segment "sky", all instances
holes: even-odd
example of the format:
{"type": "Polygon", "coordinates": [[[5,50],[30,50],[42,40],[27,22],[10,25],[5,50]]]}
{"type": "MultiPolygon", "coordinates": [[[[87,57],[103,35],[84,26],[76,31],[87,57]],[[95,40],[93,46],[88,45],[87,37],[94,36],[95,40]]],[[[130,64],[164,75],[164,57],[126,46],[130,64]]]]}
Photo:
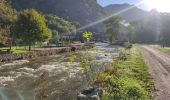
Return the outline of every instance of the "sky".
{"type": "Polygon", "coordinates": [[[100,5],[102,6],[106,6],[110,4],[118,4],[127,3],[135,5],[139,8],[146,10],[149,10],[147,11],[154,9],[155,9],[160,12],[170,12],[170,0],[97,0],[100,5]]]}
{"type": "MultiPolygon", "coordinates": [[[[106,6],[110,4],[118,4],[127,3],[135,5],[142,1],[143,0],[97,0],[100,5],[102,6],[106,6]]],[[[141,5],[137,5],[137,7],[145,10],[149,10],[149,8],[147,8],[147,6],[143,3],[139,4],[141,5]]]]}

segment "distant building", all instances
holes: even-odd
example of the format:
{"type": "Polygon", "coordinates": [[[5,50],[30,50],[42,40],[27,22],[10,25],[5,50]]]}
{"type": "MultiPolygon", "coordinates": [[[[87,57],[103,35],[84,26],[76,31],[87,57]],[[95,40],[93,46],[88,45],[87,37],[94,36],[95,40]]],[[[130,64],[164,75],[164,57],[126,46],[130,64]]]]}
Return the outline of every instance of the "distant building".
{"type": "Polygon", "coordinates": [[[62,33],[60,36],[60,41],[74,41],[76,38],[76,34],[70,33],[62,33]]]}

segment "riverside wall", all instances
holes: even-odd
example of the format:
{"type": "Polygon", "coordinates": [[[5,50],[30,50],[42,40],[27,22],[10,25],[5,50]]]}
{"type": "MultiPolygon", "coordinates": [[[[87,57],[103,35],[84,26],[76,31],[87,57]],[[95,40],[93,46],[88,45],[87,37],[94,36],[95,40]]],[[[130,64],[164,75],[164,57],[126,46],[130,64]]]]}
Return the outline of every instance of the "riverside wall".
{"type": "Polygon", "coordinates": [[[17,60],[31,59],[33,58],[46,56],[55,55],[57,54],[66,52],[71,51],[73,52],[77,50],[81,50],[85,48],[92,48],[96,45],[92,44],[94,45],[84,46],[80,45],[78,46],[66,47],[54,49],[54,48],[47,49],[41,50],[37,50],[26,53],[20,53],[14,54],[10,53],[6,54],[0,54],[0,63],[12,61],[17,60]]]}

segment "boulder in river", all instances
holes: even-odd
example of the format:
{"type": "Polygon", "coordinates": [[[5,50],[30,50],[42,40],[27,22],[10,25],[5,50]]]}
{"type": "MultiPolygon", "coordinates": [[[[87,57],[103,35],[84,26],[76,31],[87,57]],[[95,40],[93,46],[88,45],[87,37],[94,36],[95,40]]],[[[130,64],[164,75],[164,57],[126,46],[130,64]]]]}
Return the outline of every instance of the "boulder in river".
{"type": "Polygon", "coordinates": [[[102,89],[94,87],[90,87],[90,88],[85,89],[81,92],[78,94],[77,100],[102,100],[99,98],[102,98],[102,89]]]}

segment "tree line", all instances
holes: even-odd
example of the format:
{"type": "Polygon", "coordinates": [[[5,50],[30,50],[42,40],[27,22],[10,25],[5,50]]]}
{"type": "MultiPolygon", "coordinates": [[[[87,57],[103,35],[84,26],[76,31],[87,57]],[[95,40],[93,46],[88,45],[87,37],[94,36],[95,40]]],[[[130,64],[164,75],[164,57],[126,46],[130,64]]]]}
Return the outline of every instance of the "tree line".
{"type": "Polygon", "coordinates": [[[139,20],[128,23],[124,23],[123,19],[122,18],[118,16],[114,16],[105,21],[104,22],[106,33],[107,37],[111,44],[112,43],[116,41],[122,41],[120,40],[129,41],[132,43],[138,43],[155,44],[159,44],[163,46],[170,46],[170,14],[168,13],[160,13],[154,10],[150,12],[150,16],[144,19],[139,20]]]}
{"type": "Polygon", "coordinates": [[[131,39],[130,41],[137,43],[142,43],[159,44],[163,46],[163,47],[166,46],[170,46],[170,26],[169,28],[170,24],[170,14],[168,13],[159,13],[155,11],[149,13],[151,13],[151,16],[147,19],[142,20],[138,21],[131,22],[130,25],[132,26],[130,26],[132,30],[131,29],[131,34],[130,34],[132,38],[131,39]]]}

